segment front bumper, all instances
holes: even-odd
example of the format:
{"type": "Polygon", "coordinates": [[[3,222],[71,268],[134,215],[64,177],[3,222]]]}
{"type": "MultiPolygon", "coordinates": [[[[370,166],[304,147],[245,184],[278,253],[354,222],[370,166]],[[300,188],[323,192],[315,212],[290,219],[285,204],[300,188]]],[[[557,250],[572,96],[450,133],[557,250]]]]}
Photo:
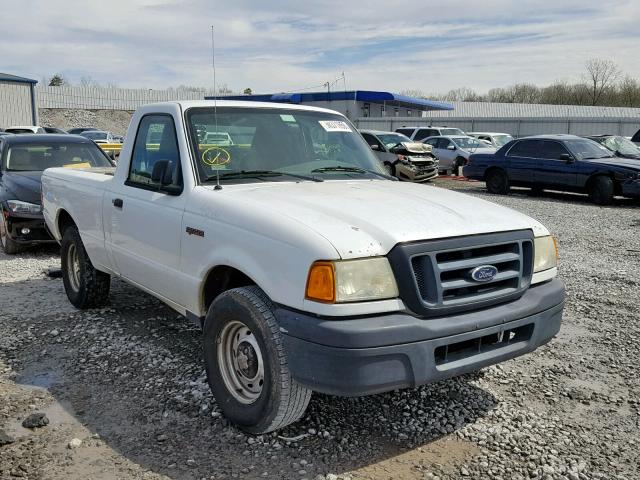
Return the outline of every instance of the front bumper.
{"type": "Polygon", "coordinates": [[[622,188],[622,195],[626,197],[640,198],[640,180],[627,180],[621,184],[622,188]]]}
{"type": "Polygon", "coordinates": [[[7,235],[15,242],[22,245],[35,245],[55,242],[47,228],[44,219],[41,215],[25,216],[17,216],[11,215],[5,216],[5,224],[7,228],[7,235]],[[30,233],[22,233],[23,229],[28,229],[30,233]]]}
{"type": "Polygon", "coordinates": [[[336,395],[355,396],[379,393],[405,387],[413,387],[466,373],[531,352],[554,337],[560,328],[564,303],[564,286],[560,280],[554,279],[543,284],[531,287],[517,300],[481,310],[450,315],[446,317],[424,319],[401,313],[375,317],[336,319],[320,318],[279,307],[276,314],[283,335],[291,372],[298,382],[315,391],[336,395]]]}

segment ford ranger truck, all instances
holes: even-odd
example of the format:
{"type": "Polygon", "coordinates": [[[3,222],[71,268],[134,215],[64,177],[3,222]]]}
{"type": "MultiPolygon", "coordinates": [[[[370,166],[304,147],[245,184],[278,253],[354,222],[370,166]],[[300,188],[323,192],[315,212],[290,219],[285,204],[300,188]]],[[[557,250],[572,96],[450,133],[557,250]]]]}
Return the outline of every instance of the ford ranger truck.
{"type": "Polygon", "coordinates": [[[205,364],[209,384],[218,405],[227,418],[249,433],[274,431],[302,417],[313,391],[334,395],[359,396],[421,385],[466,373],[531,352],[551,339],[560,330],[565,288],[557,276],[556,243],[545,226],[519,212],[445,189],[396,181],[387,175],[365,141],[345,117],[331,110],[286,104],[221,101],[166,102],[139,108],[133,115],[116,169],[47,169],[43,175],[43,211],[50,232],[60,244],[64,287],[71,304],[81,309],[100,307],[108,301],[111,277],[117,277],[154,296],[202,327],[205,364]]]}

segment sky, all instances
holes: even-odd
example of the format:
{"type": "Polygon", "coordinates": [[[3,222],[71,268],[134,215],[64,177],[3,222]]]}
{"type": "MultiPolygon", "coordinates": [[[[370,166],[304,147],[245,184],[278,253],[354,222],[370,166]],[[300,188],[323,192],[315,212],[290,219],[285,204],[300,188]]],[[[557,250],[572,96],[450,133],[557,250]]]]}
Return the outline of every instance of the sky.
{"type": "Polygon", "coordinates": [[[206,87],[213,86],[211,26],[214,31],[217,86],[224,85],[236,92],[250,87],[255,93],[323,90],[322,84],[344,77],[331,88],[344,89],[415,90],[427,93],[439,93],[465,86],[480,92],[521,82],[545,85],[557,80],[578,81],[589,58],[602,58],[615,61],[624,73],[640,79],[640,0],[544,0],[540,1],[386,0],[351,1],[249,0],[111,0],[107,2],[91,0],[0,0],[4,31],[0,45],[0,72],[26,76],[40,81],[58,72],[74,84],[86,76],[101,84],[114,84],[121,87],[159,89],[184,85],[206,87]]]}

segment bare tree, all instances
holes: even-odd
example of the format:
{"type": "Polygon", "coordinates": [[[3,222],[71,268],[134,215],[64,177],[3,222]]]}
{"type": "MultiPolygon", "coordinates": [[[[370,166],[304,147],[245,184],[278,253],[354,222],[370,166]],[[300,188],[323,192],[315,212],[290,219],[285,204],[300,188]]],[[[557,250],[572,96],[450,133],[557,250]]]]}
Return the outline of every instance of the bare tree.
{"type": "Polygon", "coordinates": [[[80,86],[85,87],[99,87],[100,85],[99,83],[90,76],[84,76],[80,78],[80,86]]]}
{"type": "Polygon", "coordinates": [[[616,64],[609,60],[593,58],[587,61],[585,65],[587,71],[586,76],[586,80],[589,86],[591,105],[597,105],[606,89],[610,88],[619,77],[620,72],[616,64]]]}
{"type": "Polygon", "coordinates": [[[416,89],[405,89],[400,92],[402,96],[403,95],[416,98],[425,98],[425,96],[422,90],[416,89]]]}
{"type": "Polygon", "coordinates": [[[618,95],[617,95],[620,106],[629,107],[636,107],[640,106],[640,83],[636,80],[628,76],[627,76],[618,84],[618,95]]]}

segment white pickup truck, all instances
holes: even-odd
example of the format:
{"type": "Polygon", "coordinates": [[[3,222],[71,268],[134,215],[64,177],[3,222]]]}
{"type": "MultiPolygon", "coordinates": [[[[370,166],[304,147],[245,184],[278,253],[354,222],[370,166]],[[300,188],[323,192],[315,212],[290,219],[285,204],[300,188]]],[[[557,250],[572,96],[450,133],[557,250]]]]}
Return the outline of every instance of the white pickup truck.
{"type": "Polygon", "coordinates": [[[208,383],[223,413],[243,429],[255,433],[273,431],[302,417],[312,391],[348,396],[363,395],[420,385],[468,372],[530,352],[551,339],[560,330],[565,288],[557,276],[555,240],[544,226],[521,213],[445,189],[395,181],[387,175],[365,141],[345,117],[331,110],[292,105],[223,101],[173,102],[144,106],[133,115],[117,169],[47,169],[43,176],[43,211],[49,229],[61,245],[63,280],[69,300],[78,308],[99,307],[107,302],[111,277],[118,277],[156,297],[201,326],[208,383]],[[220,145],[206,143],[206,132],[225,133],[233,140],[220,145]]]}

